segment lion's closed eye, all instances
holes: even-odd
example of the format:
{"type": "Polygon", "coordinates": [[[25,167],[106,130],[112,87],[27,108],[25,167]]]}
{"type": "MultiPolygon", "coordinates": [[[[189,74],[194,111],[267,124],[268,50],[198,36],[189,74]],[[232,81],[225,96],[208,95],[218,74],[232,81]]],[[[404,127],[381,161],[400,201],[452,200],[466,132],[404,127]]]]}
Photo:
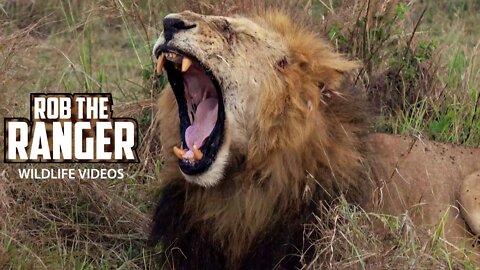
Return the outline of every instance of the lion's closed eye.
{"type": "Polygon", "coordinates": [[[217,30],[224,38],[226,42],[230,45],[231,45],[234,43],[236,34],[231,24],[228,20],[224,19],[222,19],[214,22],[217,30]]]}

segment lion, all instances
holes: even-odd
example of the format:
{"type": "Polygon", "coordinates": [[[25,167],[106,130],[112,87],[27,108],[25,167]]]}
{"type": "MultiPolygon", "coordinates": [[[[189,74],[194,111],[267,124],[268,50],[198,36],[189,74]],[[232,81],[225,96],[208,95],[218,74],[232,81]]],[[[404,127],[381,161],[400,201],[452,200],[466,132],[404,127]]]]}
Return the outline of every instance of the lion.
{"type": "Polygon", "coordinates": [[[244,17],[206,16],[187,11],[168,15],[163,19],[164,31],[156,43],[153,52],[157,62],[156,73],[166,72],[170,84],[159,97],[155,123],[163,151],[163,166],[161,170],[162,193],[153,217],[150,244],[161,243],[167,269],[295,269],[303,266],[298,253],[304,249],[304,225],[314,222],[320,204],[331,206],[340,197],[367,210],[398,215],[409,211],[415,222],[435,226],[443,216],[447,216],[445,236],[458,241],[473,241],[475,235],[480,234],[480,150],[431,142],[415,138],[369,133],[370,114],[364,93],[353,86],[349,76],[359,65],[337,53],[315,33],[292,21],[281,12],[269,11],[260,16],[244,17]]]}

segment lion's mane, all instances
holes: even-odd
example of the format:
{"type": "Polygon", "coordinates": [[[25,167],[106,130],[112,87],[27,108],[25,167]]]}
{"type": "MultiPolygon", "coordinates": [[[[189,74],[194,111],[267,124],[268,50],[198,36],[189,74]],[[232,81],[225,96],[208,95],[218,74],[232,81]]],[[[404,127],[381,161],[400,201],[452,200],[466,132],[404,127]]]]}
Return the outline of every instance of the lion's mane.
{"type": "MultiPolygon", "coordinates": [[[[337,53],[315,33],[299,24],[293,23],[288,17],[276,11],[252,18],[261,25],[268,25],[282,36],[290,55],[276,66],[269,79],[262,83],[263,93],[260,99],[260,112],[254,120],[254,133],[250,136],[246,155],[232,152],[223,181],[213,188],[206,188],[187,183],[178,169],[178,160],[171,152],[172,147],[179,144],[178,114],[176,102],[171,90],[164,90],[158,104],[157,125],[164,153],[160,179],[171,195],[160,202],[169,205],[169,209],[181,217],[175,225],[163,217],[173,214],[158,209],[154,219],[154,227],[168,228],[188,234],[192,231],[216,245],[227,254],[226,264],[231,266],[238,265],[260,240],[292,226],[302,226],[321,201],[328,204],[343,194],[348,201],[362,204],[365,199],[366,190],[371,189],[364,162],[364,148],[362,140],[368,125],[368,117],[363,92],[354,88],[349,76],[358,65],[337,53]]],[[[155,241],[169,237],[168,229],[154,230],[151,238],[155,241]]]]}

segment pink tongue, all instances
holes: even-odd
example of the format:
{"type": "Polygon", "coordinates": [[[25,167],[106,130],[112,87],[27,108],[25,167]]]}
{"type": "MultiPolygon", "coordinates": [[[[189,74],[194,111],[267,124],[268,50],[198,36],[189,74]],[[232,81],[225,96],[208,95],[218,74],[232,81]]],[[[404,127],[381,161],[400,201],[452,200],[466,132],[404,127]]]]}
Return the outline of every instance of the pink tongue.
{"type": "Polygon", "coordinates": [[[205,140],[212,132],[214,127],[217,120],[218,102],[218,98],[208,98],[198,104],[198,106],[195,115],[193,124],[187,128],[185,134],[185,138],[187,145],[190,150],[193,150],[193,146],[196,145],[198,149],[203,145],[205,140]]]}

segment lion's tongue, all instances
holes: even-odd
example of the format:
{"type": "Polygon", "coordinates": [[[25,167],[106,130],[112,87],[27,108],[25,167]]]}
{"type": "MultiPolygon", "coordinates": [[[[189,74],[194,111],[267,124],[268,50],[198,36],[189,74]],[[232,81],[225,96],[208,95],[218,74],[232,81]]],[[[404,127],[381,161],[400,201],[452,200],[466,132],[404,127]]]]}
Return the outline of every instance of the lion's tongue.
{"type": "Polygon", "coordinates": [[[186,144],[190,150],[187,152],[191,152],[193,150],[193,146],[196,145],[198,149],[203,146],[205,140],[212,132],[217,120],[218,104],[218,98],[207,98],[199,103],[196,111],[194,119],[193,124],[186,129],[185,136],[186,144]]]}

